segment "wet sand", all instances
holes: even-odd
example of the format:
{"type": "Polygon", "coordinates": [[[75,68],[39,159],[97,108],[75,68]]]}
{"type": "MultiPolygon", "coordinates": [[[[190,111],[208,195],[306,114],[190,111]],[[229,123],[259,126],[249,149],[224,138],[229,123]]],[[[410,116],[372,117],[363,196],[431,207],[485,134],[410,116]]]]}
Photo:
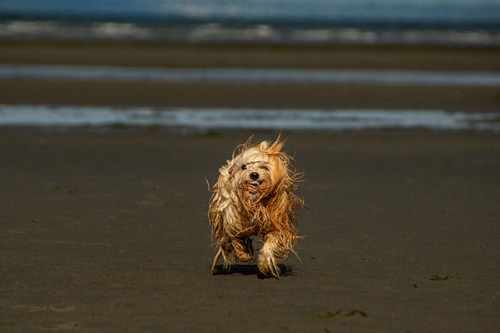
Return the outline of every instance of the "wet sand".
{"type": "MultiPolygon", "coordinates": [[[[297,247],[298,258],[292,256],[285,263],[283,279],[260,279],[254,264],[234,266],[228,274],[210,275],[210,267],[215,251],[211,246],[207,214],[209,196],[205,179],[214,184],[218,169],[250,132],[198,135],[177,135],[151,129],[140,131],[117,131],[105,133],[52,133],[32,131],[0,131],[0,279],[0,331],[10,332],[79,330],[98,332],[121,331],[162,332],[166,331],[361,332],[496,332],[499,327],[499,295],[500,135],[492,133],[408,131],[360,131],[336,133],[292,133],[285,149],[295,157],[297,169],[307,174],[299,192],[309,206],[298,213],[298,227],[303,237],[297,247]]],[[[201,106],[316,107],[432,107],[498,110],[498,89],[439,87],[395,87],[325,86],[307,87],[267,86],[241,87],[198,85],[157,85],[0,80],[1,103],[25,104],[201,106]]],[[[36,63],[162,66],[234,66],[276,66],[305,67],[322,58],[322,67],[397,68],[498,70],[498,62],[489,61],[498,50],[397,49],[372,49],[371,58],[365,55],[367,49],[260,49],[226,50],[218,53],[192,47],[180,48],[113,46],[60,45],[3,43],[0,63],[36,63]]],[[[258,132],[257,139],[276,138],[277,132],[258,132]]]]}
{"type": "MultiPolygon", "coordinates": [[[[319,84],[289,84],[209,83],[125,82],[11,79],[0,79],[0,101],[7,104],[92,105],[181,107],[327,108],[435,109],[449,111],[470,111],[479,110],[498,111],[500,107],[500,88],[494,87],[425,85],[319,84]]],[[[179,45],[72,43],[5,43],[0,43],[0,64],[77,65],[87,65],[180,68],[281,68],[324,69],[478,71],[500,71],[500,48],[418,47],[336,46],[329,47],[235,45],[179,45]]]]}
{"type": "MultiPolygon", "coordinates": [[[[301,260],[291,256],[285,263],[283,279],[260,279],[254,264],[237,266],[228,274],[210,275],[210,265],[216,250],[210,247],[209,228],[206,215],[209,196],[205,177],[213,184],[219,165],[228,158],[234,146],[243,141],[248,133],[209,136],[148,133],[68,134],[0,134],[0,144],[2,181],[0,194],[1,244],[0,326],[3,331],[69,330],[100,331],[232,331],[236,330],[346,332],[495,332],[499,326],[499,234],[500,142],[498,134],[390,132],[319,135],[292,134],[286,150],[295,155],[297,169],[307,173],[299,191],[309,206],[298,213],[298,226],[304,238],[299,241],[297,251],[301,260]]],[[[273,138],[277,133],[258,133],[257,138],[273,138]]]]}

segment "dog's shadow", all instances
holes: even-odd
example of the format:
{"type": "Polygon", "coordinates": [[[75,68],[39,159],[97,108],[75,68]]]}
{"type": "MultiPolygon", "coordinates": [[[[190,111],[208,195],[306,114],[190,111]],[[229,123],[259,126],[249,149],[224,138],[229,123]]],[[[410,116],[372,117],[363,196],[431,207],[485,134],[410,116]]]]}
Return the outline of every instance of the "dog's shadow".
{"type": "MultiPolygon", "coordinates": [[[[231,275],[235,274],[250,275],[256,275],[259,279],[276,278],[272,276],[267,276],[261,273],[258,268],[256,264],[234,264],[225,270],[223,265],[221,264],[214,267],[213,275],[231,275]]],[[[277,264],[280,272],[280,277],[292,276],[294,275],[293,270],[293,266],[281,264],[277,264]]]]}

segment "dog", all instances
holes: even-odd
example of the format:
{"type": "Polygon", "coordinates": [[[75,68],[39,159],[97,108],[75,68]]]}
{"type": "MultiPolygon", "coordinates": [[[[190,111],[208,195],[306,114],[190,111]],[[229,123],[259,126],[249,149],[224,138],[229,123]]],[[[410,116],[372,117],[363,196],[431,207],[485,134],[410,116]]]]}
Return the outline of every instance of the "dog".
{"type": "Polygon", "coordinates": [[[212,231],[212,237],[218,250],[213,262],[211,271],[213,275],[216,265],[222,254],[224,263],[223,267],[226,271],[233,262],[233,252],[239,262],[248,262],[253,259],[254,253],[252,242],[255,237],[264,242],[257,257],[257,267],[264,276],[279,278],[281,274],[277,263],[287,258],[290,251],[294,253],[293,248],[299,236],[295,224],[295,209],[304,206],[304,201],[295,195],[297,184],[302,174],[296,172],[291,163],[292,157],[281,151],[286,140],[280,140],[280,135],[273,144],[263,140],[260,144],[251,144],[252,136],[245,143],[236,147],[230,160],[219,169],[220,174],[217,183],[213,186],[208,215],[212,231]]]}

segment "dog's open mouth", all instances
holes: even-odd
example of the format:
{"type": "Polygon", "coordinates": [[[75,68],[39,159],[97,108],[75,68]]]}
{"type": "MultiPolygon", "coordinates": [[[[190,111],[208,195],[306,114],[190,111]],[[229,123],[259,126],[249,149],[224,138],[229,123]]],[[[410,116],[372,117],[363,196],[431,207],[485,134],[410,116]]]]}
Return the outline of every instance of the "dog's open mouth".
{"type": "Polygon", "coordinates": [[[258,188],[260,184],[259,182],[255,181],[253,182],[249,182],[247,185],[247,190],[251,193],[256,193],[258,192],[258,188]]]}

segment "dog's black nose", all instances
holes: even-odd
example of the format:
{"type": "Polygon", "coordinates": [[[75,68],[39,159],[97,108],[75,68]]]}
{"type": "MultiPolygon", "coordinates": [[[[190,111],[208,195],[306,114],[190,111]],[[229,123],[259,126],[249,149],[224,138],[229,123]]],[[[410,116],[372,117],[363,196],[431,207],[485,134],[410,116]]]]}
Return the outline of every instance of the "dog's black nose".
{"type": "Polygon", "coordinates": [[[251,172],[253,173],[249,173],[251,174],[249,175],[251,179],[256,180],[259,178],[259,174],[256,172],[251,172]]]}

